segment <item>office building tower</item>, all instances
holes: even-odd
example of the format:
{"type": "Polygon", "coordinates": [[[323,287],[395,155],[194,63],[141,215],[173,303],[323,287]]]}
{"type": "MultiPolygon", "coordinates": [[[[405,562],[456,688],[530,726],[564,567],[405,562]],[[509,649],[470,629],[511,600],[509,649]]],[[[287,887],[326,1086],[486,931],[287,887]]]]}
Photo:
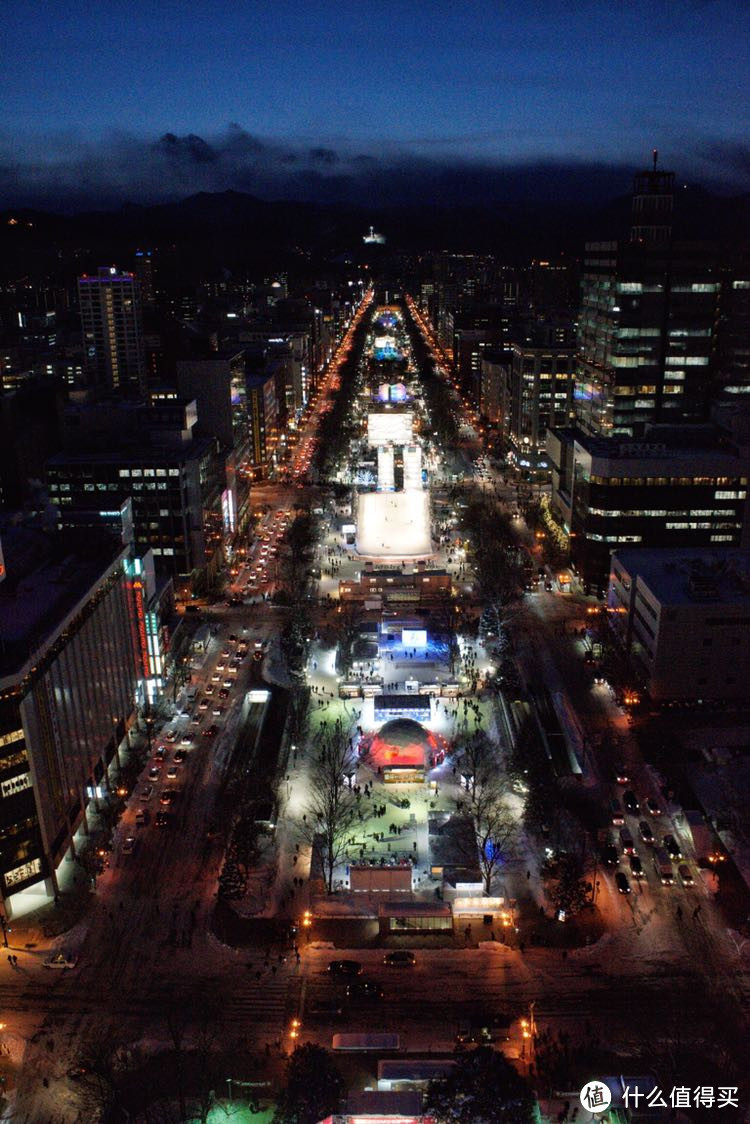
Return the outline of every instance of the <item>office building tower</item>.
{"type": "Polygon", "coordinates": [[[18,525],[4,531],[3,540],[8,569],[0,598],[0,885],[5,917],[12,917],[45,904],[57,891],[56,875],[66,857],[75,857],[81,836],[91,828],[90,807],[106,802],[119,764],[120,745],[134,721],[141,677],[134,638],[138,625],[126,566],[128,550],[106,533],[65,532],[57,534],[31,526],[18,525]]]}
{"type": "MultiPolygon", "coordinates": [[[[542,343],[542,339],[551,335],[540,328],[538,335],[532,328],[526,334],[527,342],[517,342],[512,345],[505,404],[505,430],[509,455],[524,475],[548,477],[549,469],[546,447],[546,438],[548,429],[569,424],[573,409],[573,394],[575,379],[575,352],[573,346],[557,345],[551,342],[542,343]]],[[[561,329],[561,340],[566,338],[561,329]]]]}
{"type": "Polygon", "coordinates": [[[144,391],[146,379],[140,288],[137,278],[131,273],[121,273],[114,267],[100,267],[96,278],[85,275],[78,279],[78,291],[85,357],[85,389],[94,393],[117,392],[127,396],[137,396],[144,391]]]}
{"type": "Polygon", "coordinates": [[[550,430],[546,441],[552,476],[552,506],[570,538],[571,559],[585,581],[596,588],[605,589],[609,574],[611,553],[624,547],[712,548],[750,546],[750,522],[748,506],[748,476],[750,472],[749,452],[729,440],[727,435],[711,426],[653,426],[641,440],[595,437],[574,428],[550,430]]]}
{"type": "Polygon", "coordinates": [[[720,277],[716,247],[706,242],[675,241],[672,230],[673,174],[656,169],[656,160],[653,169],[635,175],[630,241],[589,242],[585,247],[578,332],[578,370],[575,395],[576,416],[580,427],[590,434],[637,436],[651,423],[702,422],[708,417],[716,357],[716,331],[719,313],[720,277]]]}

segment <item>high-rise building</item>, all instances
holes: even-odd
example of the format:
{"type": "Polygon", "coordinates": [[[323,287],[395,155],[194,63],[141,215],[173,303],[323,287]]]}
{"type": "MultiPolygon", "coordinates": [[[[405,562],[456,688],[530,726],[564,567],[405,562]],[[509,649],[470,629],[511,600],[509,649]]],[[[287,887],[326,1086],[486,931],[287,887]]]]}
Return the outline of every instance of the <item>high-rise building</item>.
{"type": "Polygon", "coordinates": [[[96,278],[85,275],[78,279],[78,290],[85,356],[85,389],[95,392],[119,392],[128,396],[136,396],[144,392],[146,379],[140,288],[137,278],[131,273],[120,273],[114,266],[100,267],[96,278]]]}
{"type": "Polygon", "coordinates": [[[572,414],[575,371],[575,353],[572,346],[541,345],[538,337],[532,331],[528,342],[517,342],[512,344],[505,413],[505,426],[510,456],[523,474],[548,476],[549,462],[546,449],[546,436],[549,428],[568,425],[572,414]]]}
{"type": "Polygon", "coordinates": [[[56,875],[65,857],[75,857],[78,842],[91,826],[90,809],[106,801],[120,762],[120,745],[134,721],[142,672],[138,665],[138,625],[126,563],[129,550],[106,533],[65,532],[56,534],[38,527],[16,525],[3,535],[8,571],[0,599],[0,893],[6,918],[43,904],[57,891],[56,875]]]}
{"type": "Polygon", "coordinates": [[[730,440],[727,434],[711,426],[653,426],[641,440],[595,437],[574,428],[549,430],[547,445],[552,477],[552,506],[570,537],[571,559],[587,583],[604,590],[608,579],[611,553],[624,547],[722,548],[750,546],[750,508],[748,500],[749,451],[730,440]]]}
{"type": "Polygon", "coordinates": [[[704,421],[708,416],[716,356],[716,337],[721,289],[717,249],[712,243],[675,241],[672,232],[673,173],[657,170],[655,157],[653,169],[635,175],[630,241],[591,242],[585,246],[578,334],[578,372],[576,388],[576,413],[580,426],[590,434],[638,436],[648,424],[704,421]]]}

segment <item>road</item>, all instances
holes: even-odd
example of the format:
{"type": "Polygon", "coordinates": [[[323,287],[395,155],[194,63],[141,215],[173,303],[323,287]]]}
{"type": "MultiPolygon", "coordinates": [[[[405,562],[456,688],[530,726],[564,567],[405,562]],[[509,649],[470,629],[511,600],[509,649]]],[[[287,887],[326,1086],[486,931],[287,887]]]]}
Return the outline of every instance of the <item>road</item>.
{"type": "MultiPolygon", "coordinates": [[[[216,1025],[223,1044],[246,1050],[287,1044],[291,1017],[302,1018],[301,1040],[328,1044],[336,1030],[399,1030],[411,1051],[451,1051],[458,1021],[488,1008],[515,1021],[506,1052],[519,1059],[523,1050],[518,1021],[533,1005],[539,1029],[568,1029],[584,1050],[592,1026],[614,1051],[642,1066],[670,1051],[681,1060],[688,1040],[708,1055],[717,1042],[726,1046],[727,1056],[750,1070],[741,1031],[750,1000],[750,956],[731,945],[708,886],[691,857],[695,887],[662,887],[639,841],[646,876],[628,896],[617,893],[611,872],[600,866],[597,905],[607,931],[593,946],[570,950],[483,942],[477,947],[417,948],[415,969],[386,968],[382,948],[332,949],[313,938],[301,947],[301,961],[277,948],[267,962],[264,947],[240,950],[221,944],[209,928],[224,845],[216,829],[216,799],[230,758],[257,643],[274,642],[288,613],[262,598],[274,588],[272,553],[298,502],[318,506],[323,493],[309,483],[309,464],[320,414],[333,387],[334,378],[322,389],[300,432],[288,480],[266,482],[252,489],[257,511],[268,508],[229,592],[235,603],[214,605],[209,616],[218,629],[201,664],[193,668],[191,685],[208,704],[199,726],[185,713],[154,736],[154,749],[163,742],[170,758],[158,770],[165,775],[184,734],[192,742],[173,782],[157,781],[150,801],[140,800],[151,758],[119,829],[112,864],[99,879],[88,914],[63,942],[78,961],[72,971],[48,971],[36,951],[20,952],[18,971],[2,963],[0,985],[6,1040],[26,1045],[18,1092],[22,1121],[89,1121],[81,1089],[66,1075],[87,1048],[103,1041],[168,1047],[171,1021],[185,1008],[217,1007],[216,1025]],[[384,1000],[349,1006],[326,971],[329,960],[347,955],[361,960],[367,976],[383,984],[384,1000]],[[158,828],[154,821],[163,787],[179,787],[171,827],[158,828]],[[347,1013],[341,1021],[318,1022],[313,1013],[318,1001],[341,997],[347,1013]],[[249,649],[232,675],[228,667],[238,648],[230,634],[249,649]],[[135,827],[136,810],[147,806],[152,815],[147,827],[135,827]],[[139,840],[134,855],[123,855],[122,842],[131,835],[139,840]],[[203,737],[202,729],[216,723],[216,737],[203,737]],[[175,742],[166,742],[167,729],[175,730],[175,742]]],[[[638,797],[658,794],[655,778],[639,756],[625,716],[608,692],[587,685],[581,644],[569,631],[591,602],[581,597],[541,592],[527,594],[513,625],[518,657],[527,680],[567,690],[583,722],[590,758],[576,797],[595,821],[604,815],[615,786],[598,746],[605,732],[613,735],[638,797]]],[[[517,487],[480,460],[476,485],[512,512],[517,487]]],[[[354,560],[322,580],[321,591],[335,598],[337,579],[358,567],[354,560]]],[[[673,832],[689,850],[672,807],[666,807],[658,830],[673,832]]],[[[329,523],[320,554],[323,570],[341,534],[329,523]]],[[[508,883],[525,887],[525,859],[507,872],[508,883]]],[[[466,440],[479,445],[475,417],[466,414],[466,440]]],[[[459,581],[461,561],[449,562],[445,561],[459,581]]],[[[639,817],[627,817],[636,840],[639,817]]],[[[693,1068],[696,1083],[711,1083],[693,1068]]]]}

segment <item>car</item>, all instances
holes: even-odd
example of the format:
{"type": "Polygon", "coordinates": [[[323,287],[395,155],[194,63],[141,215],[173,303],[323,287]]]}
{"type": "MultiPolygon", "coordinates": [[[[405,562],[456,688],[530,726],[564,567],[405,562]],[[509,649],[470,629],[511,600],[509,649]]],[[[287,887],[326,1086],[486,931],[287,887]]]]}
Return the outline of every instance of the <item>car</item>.
{"type": "Polygon", "coordinates": [[[309,1017],[316,1021],[334,1021],[340,1019],[344,1016],[345,1010],[341,1003],[335,1000],[320,1000],[312,1005],[306,1012],[309,1017]]]}
{"type": "Polygon", "coordinates": [[[636,855],[631,855],[629,859],[629,863],[632,875],[637,879],[641,879],[645,877],[645,872],[642,865],[641,859],[636,855]]]}
{"type": "MultiPolygon", "coordinates": [[[[222,682],[222,690],[230,690],[234,685],[234,681],[231,679],[227,679],[222,682]]],[[[221,690],[220,693],[221,696],[221,690]]]]}
{"type": "Polygon", "coordinates": [[[626,790],[623,794],[623,803],[626,809],[629,813],[634,815],[638,813],[640,809],[638,801],[635,794],[632,790],[626,790]]]}
{"type": "Polygon", "coordinates": [[[347,985],[346,990],[346,998],[350,1000],[379,1000],[383,998],[384,993],[383,989],[376,981],[361,979],[357,979],[347,985]]]}
{"type": "Polygon", "coordinates": [[[191,725],[196,726],[200,726],[202,720],[202,716],[203,715],[199,714],[194,716],[191,720],[191,725]]]}
{"type": "Polygon", "coordinates": [[[184,747],[190,747],[192,744],[192,738],[186,734],[181,737],[180,741],[180,745],[184,747]]]}
{"type": "Polygon", "coordinates": [[[219,727],[215,724],[212,724],[203,731],[203,737],[214,737],[218,732],[219,727]]]}
{"type": "Polygon", "coordinates": [[[166,755],[166,748],[162,745],[155,750],[153,761],[157,765],[164,760],[166,755]]]}
{"type": "Polygon", "coordinates": [[[391,967],[413,967],[416,963],[416,959],[414,953],[408,950],[393,950],[385,954],[384,959],[384,965],[391,967]]]}
{"type": "Polygon", "coordinates": [[[615,883],[620,894],[631,894],[631,886],[625,874],[618,871],[615,875],[615,883]]]}
{"type": "Polygon", "coordinates": [[[663,846],[670,856],[671,860],[677,860],[682,858],[682,853],[678,843],[674,836],[670,833],[664,835],[662,840],[663,846]]]}
{"type": "Polygon", "coordinates": [[[219,697],[222,699],[227,699],[229,696],[229,689],[225,687],[222,687],[219,692],[219,697]]]}
{"type": "Polygon", "coordinates": [[[75,968],[77,961],[76,957],[69,953],[64,951],[60,951],[51,955],[44,960],[44,967],[56,970],[69,970],[75,968]]]}
{"type": "Polygon", "coordinates": [[[216,666],[215,670],[218,672],[223,672],[226,668],[226,663],[222,661],[222,662],[216,664],[216,666]]]}
{"type": "Polygon", "coordinates": [[[149,769],[148,777],[150,781],[157,781],[160,777],[160,770],[158,766],[154,765],[149,769]]]}
{"type": "Polygon", "coordinates": [[[643,820],[639,822],[639,832],[641,837],[644,842],[650,845],[653,845],[655,841],[653,832],[651,827],[647,821],[643,820]]]}
{"type": "Polygon", "coordinates": [[[149,802],[154,792],[154,788],[152,784],[146,784],[141,791],[139,799],[140,798],[141,802],[149,802]]]}
{"type": "Polygon", "coordinates": [[[231,652],[227,649],[225,649],[221,654],[222,659],[229,659],[231,656],[231,652]]]}
{"type": "Polygon", "coordinates": [[[156,826],[162,828],[171,826],[172,818],[169,812],[164,811],[160,811],[156,814],[155,821],[156,826]]]}
{"type": "Polygon", "coordinates": [[[236,634],[230,634],[228,638],[230,643],[235,643],[239,640],[236,634]]]}
{"type": "Polygon", "coordinates": [[[615,779],[618,784],[625,785],[629,783],[630,779],[627,767],[622,763],[617,763],[615,766],[615,779]]]}
{"type": "Polygon", "coordinates": [[[221,680],[221,675],[217,672],[211,675],[211,682],[218,684],[221,680]]]}
{"type": "Polygon", "coordinates": [[[67,1074],[68,1079],[72,1081],[77,1081],[82,1080],[92,1072],[86,1066],[75,1066],[68,1069],[67,1074]]]}
{"type": "MultiPolygon", "coordinates": [[[[187,753],[185,749],[178,749],[174,755],[174,762],[179,765],[187,759],[187,753]]],[[[169,773],[166,775],[169,776],[169,773]]]]}
{"type": "Polygon", "coordinates": [[[160,804],[166,806],[170,806],[175,802],[177,795],[176,789],[164,789],[161,794],[159,800],[160,804]]]}
{"type": "Polygon", "coordinates": [[[681,863],[678,867],[678,875],[683,886],[687,887],[691,887],[695,885],[694,879],[689,867],[686,863],[681,863]]]}
{"type": "Polygon", "coordinates": [[[358,961],[347,959],[330,961],[327,970],[330,974],[352,978],[360,975],[363,969],[362,964],[358,961]]]}
{"type": "Polygon", "coordinates": [[[166,772],[166,776],[168,780],[173,780],[177,778],[179,771],[177,765],[173,764],[168,767],[166,772]]]}
{"type": "Polygon", "coordinates": [[[171,743],[175,741],[178,733],[174,730],[169,730],[165,736],[167,741],[171,743]]]}
{"type": "Polygon", "coordinates": [[[133,854],[136,850],[138,841],[135,836],[128,836],[124,841],[122,847],[122,855],[128,855],[133,854]]]}
{"type": "Polygon", "coordinates": [[[511,1023],[502,1016],[485,1013],[459,1023],[456,1039],[457,1044],[491,1045],[498,1040],[505,1041],[510,1041],[511,1023]]]}
{"type": "Polygon", "coordinates": [[[209,697],[213,696],[215,691],[215,687],[211,685],[208,685],[205,690],[205,695],[209,697]]]}
{"type": "Polygon", "coordinates": [[[215,705],[212,709],[212,715],[216,717],[220,716],[223,712],[223,707],[219,705],[215,705]]]}
{"type": "Polygon", "coordinates": [[[136,827],[142,827],[147,825],[150,821],[150,812],[146,809],[140,809],[136,812],[135,821],[136,827]]]}
{"type": "Polygon", "coordinates": [[[612,798],[609,803],[609,808],[611,823],[616,826],[622,826],[624,823],[624,817],[620,803],[618,799],[612,798]]]}
{"type": "Polygon", "coordinates": [[[659,816],[662,814],[660,805],[656,799],[650,797],[646,799],[645,804],[648,811],[652,816],[659,816]]]}
{"type": "Polygon", "coordinates": [[[619,866],[619,854],[617,848],[610,842],[603,847],[603,857],[606,864],[610,866],[619,866]]]}

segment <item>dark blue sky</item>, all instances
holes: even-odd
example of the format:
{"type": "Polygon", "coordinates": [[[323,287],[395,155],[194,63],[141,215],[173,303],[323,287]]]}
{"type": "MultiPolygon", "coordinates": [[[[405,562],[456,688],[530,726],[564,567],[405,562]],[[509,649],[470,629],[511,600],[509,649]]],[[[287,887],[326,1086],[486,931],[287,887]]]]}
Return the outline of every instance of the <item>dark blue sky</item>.
{"type": "Polygon", "coordinates": [[[741,189],[748,181],[750,3],[725,0],[529,0],[525,3],[424,0],[353,2],[218,0],[131,0],[119,5],[47,1],[6,7],[0,99],[0,196],[9,197],[99,193],[104,197],[155,197],[231,186],[282,195],[305,193],[305,171],[318,186],[332,175],[350,180],[367,168],[436,169],[467,161],[484,167],[579,161],[627,166],[643,163],[654,145],[681,176],[741,189]],[[158,142],[168,132],[175,141],[158,142]]]}

